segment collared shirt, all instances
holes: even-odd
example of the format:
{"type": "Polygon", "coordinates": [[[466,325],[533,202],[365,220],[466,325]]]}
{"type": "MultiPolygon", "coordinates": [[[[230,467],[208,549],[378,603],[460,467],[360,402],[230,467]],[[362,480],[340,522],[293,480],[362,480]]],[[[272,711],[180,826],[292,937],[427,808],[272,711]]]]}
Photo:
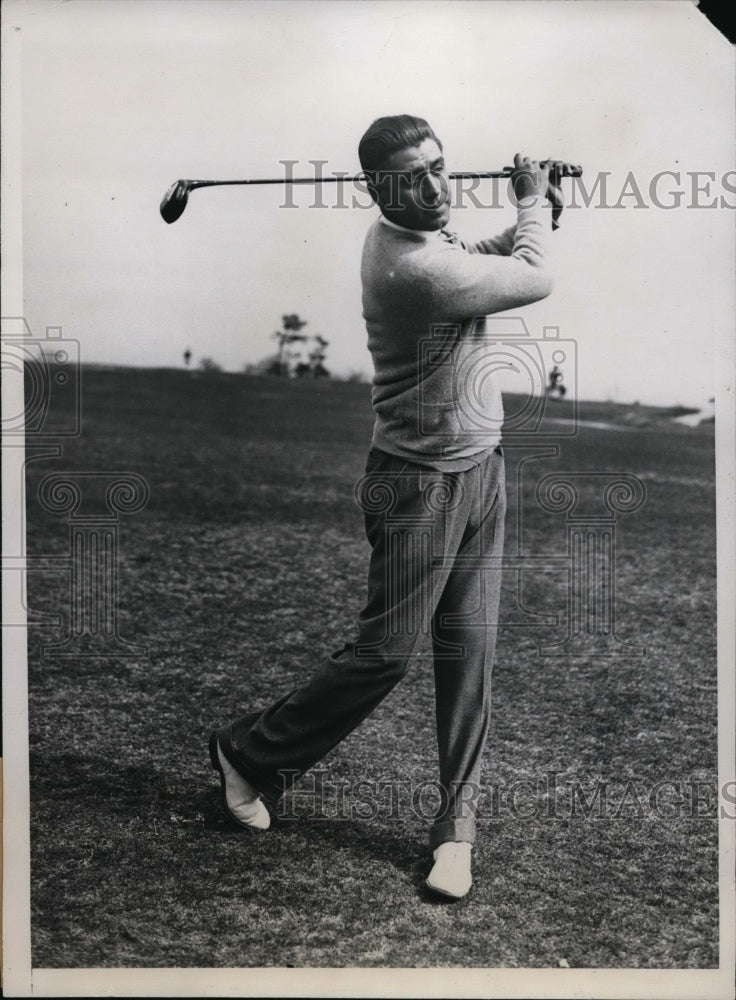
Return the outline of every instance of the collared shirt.
{"type": "Polygon", "coordinates": [[[410,229],[407,227],[402,226],[390,220],[382,214],[380,216],[380,222],[387,226],[399,231],[404,232],[418,234],[428,238],[440,236],[443,230],[430,230],[430,231],[410,229]]]}
{"type": "Polygon", "coordinates": [[[438,237],[445,241],[453,243],[459,243],[461,242],[456,234],[445,229],[427,231],[410,229],[400,225],[387,218],[382,214],[380,216],[380,222],[393,229],[402,232],[421,235],[428,239],[438,237]]]}

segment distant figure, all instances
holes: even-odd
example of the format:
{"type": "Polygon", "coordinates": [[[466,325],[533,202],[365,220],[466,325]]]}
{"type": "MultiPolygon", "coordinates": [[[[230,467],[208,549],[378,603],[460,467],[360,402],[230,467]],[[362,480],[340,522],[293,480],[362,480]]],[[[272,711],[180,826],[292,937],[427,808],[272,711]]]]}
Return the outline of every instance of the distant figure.
{"type": "Polygon", "coordinates": [[[190,365],[192,354],[191,350],[187,347],[183,355],[184,360],[187,367],[190,365]]]}
{"type": "Polygon", "coordinates": [[[556,394],[562,399],[566,393],[566,388],[563,383],[563,374],[556,364],[549,375],[549,383],[547,389],[547,395],[551,397],[556,394]]]}

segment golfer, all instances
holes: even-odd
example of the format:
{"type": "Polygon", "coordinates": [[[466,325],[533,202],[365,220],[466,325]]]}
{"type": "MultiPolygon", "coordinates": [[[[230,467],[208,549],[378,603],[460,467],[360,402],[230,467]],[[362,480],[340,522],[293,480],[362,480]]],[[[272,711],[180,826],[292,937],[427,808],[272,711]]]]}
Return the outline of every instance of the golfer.
{"type": "Polygon", "coordinates": [[[266,830],[271,822],[264,800],[272,802],[365,719],[402,678],[410,664],[430,652],[434,674],[441,802],[429,832],[434,861],[425,886],[448,899],[461,899],[471,888],[471,848],[475,838],[481,762],[489,726],[492,669],[498,617],[505,506],[504,462],[501,444],[502,402],[499,388],[483,378],[488,410],[481,420],[469,407],[478,405],[464,372],[475,371],[484,348],[484,316],[521,307],[548,296],[552,287],[548,247],[554,217],[561,211],[560,191],[550,180],[550,165],[516,155],[512,180],[517,206],[517,224],[497,237],[468,247],[445,229],[450,215],[448,177],[441,142],[424,119],[401,115],[375,120],[360,141],[359,157],[380,216],[367,233],[362,260],[363,309],[375,371],[372,394],[375,424],[365,475],[356,489],[371,550],[367,599],[353,640],[318,664],[312,678],[261,712],[245,715],[211,733],[210,758],[220,776],[223,807],[243,827],[266,830]]]}

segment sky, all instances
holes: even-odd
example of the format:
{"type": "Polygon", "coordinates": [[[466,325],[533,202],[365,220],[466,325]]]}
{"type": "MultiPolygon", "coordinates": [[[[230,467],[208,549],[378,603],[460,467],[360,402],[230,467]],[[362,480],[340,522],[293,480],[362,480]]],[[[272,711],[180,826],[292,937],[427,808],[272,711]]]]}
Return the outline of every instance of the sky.
{"type": "MultiPolygon", "coordinates": [[[[326,161],[325,171],[358,172],[357,143],[366,126],[378,115],[408,112],[425,116],[442,139],[450,170],[493,170],[510,163],[516,151],[580,163],[588,191],[605,171],[607,195],[567,209],[554,239],[555,289],[550,297],[520,312],[534,341],[551,325],[576,346],[577,368],[564,371],[569,390],[580,398],[700,406],[732,378],[729,353],[734,327],[734,108],[733,50],[688,0],[472,0],[380,0],[206,0],[4,0],[5,30],[20,28],[23,263],[23,313],[37,338],[51,325],[79,342],[82,361],[157,367],[181,366],[185,348],[234,372],[273,353],[282,314],[296,312],[309,322],[304,332],[328,339],[327,367],[337,374],[372,371],[361,312],[359,268],[362,241],[377,212],[350,186],[340,207],[335,184],[323,189],[324,205],[313,207],[314,188],[292,188],[296,207],[286,208],[284,187],[205,189],[192,194],[186,213],[173,225],[163,223],[157,205],[175,178],[282,177],[282,160],[298,160],[294,174],[311,175],[310,159],[326,161]]],[[[514,211],[502,186],[495,208],[489,187],[477,189],[483,206],[456,204],[449,226],[472,240],[495,234],[514,222],[514,211]]]]}

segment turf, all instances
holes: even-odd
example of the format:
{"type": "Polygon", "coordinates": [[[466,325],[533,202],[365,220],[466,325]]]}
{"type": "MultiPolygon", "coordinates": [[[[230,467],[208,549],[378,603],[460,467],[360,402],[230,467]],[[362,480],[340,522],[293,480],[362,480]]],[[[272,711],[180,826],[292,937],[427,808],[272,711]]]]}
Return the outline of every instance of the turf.
{"type": "MultiPolygon", "coordinates": [[[[65,636],[69,620],[69,583],[65,573],[38,570],[28,574],[31,611],[63,614],[62,627],[29,629],[33,966],[39,967],[396,966],[534,967],[707,968],[718,962],[714,468],[713,427],[682,428],[655,409],[584,403],[582,415],[620,428],[582,427],[575,437],[559,437],[560,453],[519,466],[522,449],[509,448],[508,551],[554,557],[566,551],[564,516],[543,511],[535,500],[535,483],[550,471],[619,471],[638,475],[647,490],[644,505],[616,522],[616,625],[621,641],[644,647],[640,657],[620,645],[615,656],[542,656],[537,645],[561,632],[526,612],[564,618],[568,579],[555,565],[505,577],[494,689],[494,710],[471,895],[456,905],[432,902],[421,887],[429,862],[426,833],[436,767],[431,672],[422,661],[376,711],[281,802],[275,827],[264,836],[238,830],[223,816],[206,748],[211,726],[268,703],[308,676],[316,660],[348,639],[364,596],[368,553],[352,488],[361,473],[372,424],[367,385],[167,371],[84,369],[82,435],[65,443],[63,457],[28,463],[28,554],[65,556],[68,544],[66,516],[43,511],[36,496],[40,479],[54,471],[133,471],[145,478],[152,492],[145,510],[119,520],[118,625],[122,638],[147,645],[148,655],[124,659],[48,657],[42,647],[65,636]],[[664,780],[663,808],[651,808],[651,789],[664,780]]],[[[569,419],[572,407],[565,402],[553,414],[569,419]]]]}

